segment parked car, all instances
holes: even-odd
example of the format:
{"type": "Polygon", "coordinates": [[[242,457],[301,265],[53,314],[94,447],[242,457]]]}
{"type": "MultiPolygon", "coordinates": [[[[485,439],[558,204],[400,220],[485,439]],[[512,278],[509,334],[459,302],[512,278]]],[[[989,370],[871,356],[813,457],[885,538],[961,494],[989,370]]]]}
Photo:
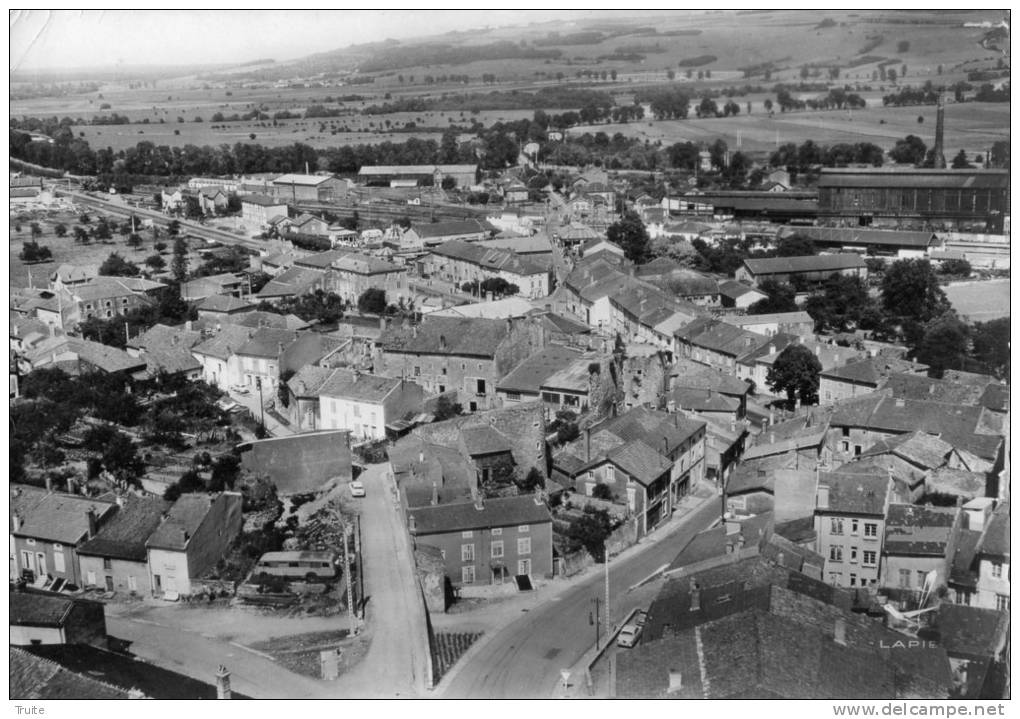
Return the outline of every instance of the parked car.
{"type": "Polygon", "coordinates": [[[352,497],[365,497],[365,489],[363,483],[359,481],[352,481],[350,484],[350,492],[352,497]]]}
{"type": "Polygon", "coordinates": [[[634,620],[634,624],[642,631],[647,621],[648,616],[647,611],[641,610],[636,613],[634,620]]]}
{"type": "Polygon", "coordinates": [[[235,393],[241,395],[246,395],[250,394],[250,390],[246,386],[242,385],[236,385],[230,389],[235,393]]]}
{"type": "Polygon", "coordinates": [[[621,630],[617,638],[617,645],[621,647],[628,648],[633,647],[637,642],[643,629],[633,622],[624,626],[621,630]]]}

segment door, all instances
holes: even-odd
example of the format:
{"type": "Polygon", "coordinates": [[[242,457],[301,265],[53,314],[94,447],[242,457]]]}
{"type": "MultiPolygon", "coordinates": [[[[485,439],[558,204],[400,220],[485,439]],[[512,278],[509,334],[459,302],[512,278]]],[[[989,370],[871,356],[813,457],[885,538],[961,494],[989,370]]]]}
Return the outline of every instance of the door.
{"type": "Polygon", "coordinates": [[[131,592],[137,592],[137,585],[135,576],[132,575],[128,577],[128,587],[131,592]]]}
{"type": "Polygon", "coordinates": [[[517,567],[517,575],[531,575],[531,559],[522,559],[518,560],[517,567]]]}
{"type": "Polygon", "coordinates": [[[112,576],[106,575],[105,580],[106,592],[114,592],[114,582],[112,576]]]}
{"type": "Polygon", "coordinates": [[[35,568],[33,558],[33,554],[28,551],[22,551],[21,556],[21,569],[30,571],[35,572],[35,568]]]}
{"type": "Polygon", "coordinates": [[[43,553],[36,553],[36,561],[38,569],[37,576],[43,576],[47,574],[47,568],[46,555],[43,553]]]}
{"type": "Polygon", "coordinates": [[[154,575],[154,593],[159,594],[162,592],[162,587],[161,576],[157,574],[158,575],[154,575]]]}

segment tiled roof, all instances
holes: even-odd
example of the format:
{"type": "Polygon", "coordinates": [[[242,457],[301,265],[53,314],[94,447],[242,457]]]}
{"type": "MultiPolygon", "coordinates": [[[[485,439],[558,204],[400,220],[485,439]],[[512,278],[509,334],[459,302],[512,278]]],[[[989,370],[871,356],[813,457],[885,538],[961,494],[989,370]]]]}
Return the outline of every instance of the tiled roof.
{"type": "Polygon", "coordinates": [[[10,674],[9,697],[14,700],[109,700],[130,698],[127,690],[104,683],[87,675],[70,671],[50,660],[37,656],[30,651],[14,646],[9,646],[9,664],[10,674]]]}
{"type": "Polygon", "coordinates": [[[477,427],[465,427],[460,430],[461,438],[469,456],[473,457],[486,454],[510,452],[513,446],[508,439],[490,426],[479,426],[477,427]]]}
{"type": "Polygon", "coordinates": [[[977,549],[978,553],[984,556],[1004,557],[1008,560],[1010,556],[1010,507],[1009,502],[1002,502],[994,511],[984,530],[977,549]]]}
{"type": "Polygon", "coordinates": [[[72,290],[73,294],[81,301],[91,301],[122,297],[135,294],[142,294],[165,288],[164,284],[139,278],[100,276],[94,278],[87,283],[75,286],[72,290]]]}
{"type": "Polygon", "coordinates": [[[677,358],[672,368],[672,386],[677,387],[703,389],[712,389],[718,392],[732,396],[746,396],[750,391],[750,384],[732,375],[685,358],[677,358]]]}
{"type": "Polygon", "coordinates": [[[866,264],[861,256],[854,254],[843,253],[839,254],[798,256],[794,257],[758,258],[749,258],[744,260],[744,265],[753,275],[784,274],[788,273],[837,271],[847,269],[866,268],[866,264]]]}
{"type": "Polygon", "coordinates": [[[962,658],[979,659],[988,659],[996,655],[1006,640],[1010,617],[1008,612],[942,602],[936,618],[936,623],[940,636],[939,640],[949,654],[962,658]]]}
{"type": "Polygon", "coordinates": [[[695,346],[735,357],[739,357],[769,344],[772,338],[742,329],[713,318],[707,318],[703,320],[695,320],[685,327],[677,331],[675,335],[695,346]]]}
{"type": "Polygon", "coordinates": [[[259,298],[284,297],[302,294],[312,289],[315,285],[323,280],[323,273],[312,269],[294,266],[289,268],[268,282],[255,296],[259,298]]]}
{"type": "Polygon", "coordinates": [[[114,503],[98,501],[77,495],[50,493],[25,512],[20,529],[12,533],[16,535],[49,541],[71,546],[75,546],[89,532],[89,523],[87,513],[90,509],[94,510],[100,525],[116,511],[117,507],[114,503]]]}
{"type": "Polygon", "coordinates": [[[505,377],[497,385],[497,391],[512,391],[536,394],[546,379],[556,373],[565,364],[575,359],[580,355],[580,351],[557,345],[550,345],[527,358],[518,365],[505,377]]]}
{"type": "Polygon", "coordinates": [[[44,592],[11,590],[9,594],[10,606],[9,624],[19,626],[35,626],[58,627],[64,626],[67,616],[77,602],[92,603],[87,600],[79,600],[67,595],[44,592]]]}
{"type": "Polygon", "coordinates": [[[984,389],[980,386],[935,379],[922,375],[907,373],[894,373],[888,375],[883,387],[891,390],[893,397],[906,399],[944,402],[950,404],[978,405],[984,389]]]}
{"type": "Polygon", "coordinates": [[[881,440],[861,454],[862,457],[891,453],[923,468],[930,469],[941,467],[953,449],[951,445],[935,436],[918,431],[881,440]]]}
{"type": "Polygon", "coordinates": [[[306,365],[298,370],[295,375],[286,383],[290,390],[296,397],[308,397],[319,398],[320,390],[329,377],[337,371],[335,368],[306,365]]]}
{"type": "Polygon", "coordinates": [[[765,294],[755,288],[735,280],[726,280],[719,283],[719,288],[720,294],[734,300],[749,293],[765,294]]]}
{"type": "Polygon", "coordinates": [[[430,317],[426,316],[417,328],[390,327],[381,336],[378,343],[384,352],[396,352],[466,356],[493,357],[500,345],[508,335],[507,321],[476,318],[430,317]]]}
{"type": "Polygon", "coordinates": [[[648,485],[652,483],[672,468],[672,463],[665,457],[642,440],[634,440],[608,452],[607,459],[619,467],[639,483],[648,485]]]}
{"type": "Polygon", "coordinates": [[[270,328],[294,330],[306,329],[310,324],[293,314],[282,315],[278,313],[263,311],[252,311],[226,317],[221,320],[225,327],[227,323],[234,325],[250,328],[270,328]]]}
{"type": "Polygon", "coordinates": [[[910,372],[918,372],[927,370],[927,365],[886,357],[874,357],[850,363],[822,371],[821,376],[839,380],[846,381],[878,387],[884,379],[893,373],[910,372]]]}
{"type": "Polygon", "coordinates": [[[534,311],[536,307],[520,296],[512,296],[498,300],[477,302],[454,306],[429,313],[429,317],[468,317],[492,319],[501,319],[523,317],[534,311]]]}
{"type": "Polygon", "coordinates": [[[670,454],[686,441],[705,428],[706,423],[698,420],[691,420],[676,413],[672,414],[637,406],[629,411],[592,428],[593,435],[597,432],[608,432],[625,442],[643,440],[657,449],[663,448],[663,441],[670,454]]]}
{"type": "Polygon", "coordinates": [[[400,272],[406,272],[405,268],[382,259],[359,253],[350,253],[332,262],[333,269],[342,272],[347,272],[364,275],[381,274],[400,272]]]}
{"type": "Polygon", "coordinates": [[[324,382],[319,390],[319,395],[329,397],[358,401],[380,403],[401,384],[402,380],[398,378],[383,377],[344,369],[337,369],[324,382]]]}
{"type": "Polygon", "coordinates": [[[247,327],[231,324],[225,324],[215,335],[192,348],[192,352],[197,355],[208,356],[224,360],[228,359],[241,347],[249,341],[255,330],[247,327]]]}
{"type": "Polygon", "coordinates": [[[740,405],[740,400],[724,394],[719,393],[709,389],[705,390],[692,388],[679,387],[672,390],[669,396],[676,402],[678,408],[709,412],[738,412],[740,405]]]}
{"type": "Polygon", "coordinates": [[[318,269],[328,269],[334,262],[343,258],[352,253],[354,250],[341,248],[316,253],[295,259],[294,265],[318,269]]]}
{"type": "Polygon", "coordinates": [[[489,249],[493,248],[513,251],[523,255],[543,253],[552,253],[552,246],[550,238],[542,232],[533,236],[498,238],[477,242],[481,247],[489,249]]]}
{"type": "Polygon", "coordinates": [[[470,243],[459,240],[451,240],[431,249],[431,253],[439,256],[467,262],[489,270],[510,273],[524,276],[544,273],[548,272],[548,268],[525,255],[519,255],[513,251],[496,248],[488,248],[481,246],[477,243],[470,243]]]}
{"type": "Polygon", "coordinates": [[[588,393],[590,386],[590,365],[598,359],[589,355],[588,357],[579,357],[569,360],[558,370],[549,376],[541,383],[541,387],[552,391],[563,390],[584,393],[588,393]]]}
{"type": "Polygon", "coordinates": [[[172,374],[201,369],[201,365],[191,352],[192,347],[202,342],[203,336],[201,332],[188,330],[183,327],[172,327],[167,325],[157,324],[131,341],[128,345],[143,350],[142,357],[152,373],[162,370],[172,374]]]}
{"type": "MultiPolygon", "coordinates": [[[[551,523],[552,519],[547,506],[530,495],[511,497],[486,499],[479,510],[473,502],[468,502],[420,507],[408,510],[408,515],[414,519],[414,528],[412,534],[420,538],[432,534],[440,534],[486,528],[551,523]]],[[[427,540],[422,538],[422,542],[428,544],[427,540]]]]}
{"type": "Polygon", "coordinates": [[[254,306],[249,303],[236,297],[229,295],[214,294],[207,297],[197,306],[198,311],[228,313],[233,312],[254,306]]]}
{"type": "Polygon", "coordinates": [[[891,489],[891,479],[886,475],[852,474],[838,472],[820,473],[819,485],[829,486],[828,506],[820,511],[877,516],[884,516],[891,489]]]}
{"type": "Polygon", "coordinates": [[[184,551],[188,544],[205,519],[217,495],[195,494],[182,494],[169,510],[165,518],[144,543],[147,548],[184,551]]]}
{"type": "Polygon", "coordinates": [[[811,316],[805,311],[762,314],[752,314],[740,316],[731,316],[727,317],[723,320],[739,327],[752,327],[756,325],[771,324],[794,324],[813,323],[811,316]]]}
{"type": "Polygon", "coordinates": [[[266,207],[285,207],[287,203],[284,201],[264,195],[256,194],[249,194],[241,197],[242,203],[251,204],[266,207]]]}
{"type": "Polygon", "coordinates": [[[164,514],[170,507],[170,503],[158,497],[141,497],[129,496],[124,507],[100,529],[96,536],[82,544],[77,550],[78,554],[120,559],[137,562],[145,562],[147,557],[146,541],[160,524],[164,514]]]}
{"type": "Polygon", "coordinates": [[[473,220],[466,221],[455,221],[417,224],[413,226],[414,231],[423,239],[432,238],[483,233],[487,232],[486,228],[477,221],[473,220]]]}
{"type": "Polygon", "coordinates": [[[925,489],[929,492],[953,495],[969,498],[984,496],[986,491],[987,477],[984,472],[973,472],[961,469],[953,469],[946,467],[941,467],[928,472],[925,478],[925,489]]]}
{"type": "Polygon", "coordinates": [[[98,276],[99,265],[92,264],[84,265],[64,263],[49,275],[50,280],[55,280],[59,278],[62,283],[75,283],[88,281],[98,276]]]}
{"type": "Polygon", "coordinates": [[[890,504],[886,516],[883,554],[892,554],[936,556],[944,557],[952,535],[952,529],[960,510],[955,508],[943,508],[905,504],[890,504]]]}

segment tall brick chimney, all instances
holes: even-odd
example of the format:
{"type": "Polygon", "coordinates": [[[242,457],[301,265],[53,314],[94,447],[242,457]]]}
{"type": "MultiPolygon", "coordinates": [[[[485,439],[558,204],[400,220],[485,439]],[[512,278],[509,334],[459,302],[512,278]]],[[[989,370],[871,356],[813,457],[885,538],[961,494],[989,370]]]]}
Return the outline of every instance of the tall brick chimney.
{"type": "Polygon", "coordinates": [[[936,169],[946,169],[947,165],[944,153],[944,111],[945,107],[944,94],[940,93],[938,97],[936,122],[935,139],[933,150],[933,167],[936,169]]]}

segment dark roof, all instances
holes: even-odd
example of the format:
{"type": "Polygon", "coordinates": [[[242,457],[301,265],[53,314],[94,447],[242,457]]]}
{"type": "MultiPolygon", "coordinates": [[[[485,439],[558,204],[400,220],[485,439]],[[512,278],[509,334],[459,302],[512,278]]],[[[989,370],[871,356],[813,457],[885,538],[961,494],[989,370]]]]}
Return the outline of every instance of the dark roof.
{"type": "Polygon", "coordinates": [[[806,272],[834,272],[845,269],[866,268],[866,264],[861,256],[854,254],[843,253],[839,254],[798,256],[793,257],[759,258],[749,258],[744,260],[744,265],[753,275],[783,274],[806,272]]]}
{"type": "Polygon", "coordinates": [[[63,627],[68,614],[76,603],[101,606],[99,603],[83,599],[77,599],[67,595],[44,592],[10,590],[9,595],[10,604],[9,615],[10,624],[20,626],[32,626],[63,627]]]}
{"type": "Polygon", "coordinates": [[[822,512],[833,513],[859,514],[874,516],[884,516],[890,491],[891,479],[886,475],[852,474],[836,472],[820,473],[819,485],[829,486],[828,508],[819,508],[822,512]]]}
{"type": "Polygon", "coordinates": [[[211,312],[232,312],[254,306],[249,303],[236,297],[229,295],[214,294],[207,297],[197,306],[197,310],[211,312]]]}
{"type": "Polygon", "coordinates": [[[663,448],[663,440],[668,452],[672,452],[698,432],[705,429],[706,422],[690,419],[676,413],[672,414],[643,407],[636,407],[591,429],[593,433],[605,431],[610,433],[625,442],[641,440],[654,447],[657,451],[663,448]]]}
{"type": "Polygon", "coordinates": [[[951,404],[964,404],[973,406],[979,404],[984,389],[980,386],[930,378],[924,375],[911,373],[894,372],[888,375],[883,387],[891,390],[894,397],[906,399],[943,402],[951,404]]]}
{"type": "Polygon", "coordinates": [[[202,494],[184,494],[176,501],[166,514],[164,519],[145,542],[145,547],[150,548],[173,550],[185,550],[209,512],[217,496],[202,494]]]}
{"type": "Polygon", "coordinates": [[[644,485],[648,485],[652,483],[673,467],[669,459],[641,440],[636,440],[609,451],[606,456],[608,460],[624,471],[638,482],[644,485]]]}
{"type": "Polygon", "coordinates": [[[225,325],[212,337],[192,348],[192,352],[200,355],[213,357],[226,360],[250,340],[255,331],[254,329],[230,323],[225,325]]]}
{"type": "Polygon", "coordinates": [[[983,556],[1001,557],[1008,560],[1010,556],[1010,519],[1009,502],[1002,502],[994,511],[985,528],[976,551],[983,556]]]}
{"type": "Polygon", "coordinates": [[[380,403],[395,389],[402,383],[402,379],[384,377],[343,369],[338,369],[322,384],[319,390],[319,395],[366,402],[380,403]]]}
{"type": "Polygon", "coordinates": [[[1001,649],[1005,641],[1010,619],[1008,612],[943,602],[939,607],[936,622],[940,635],[940,642],[949,654],[963,658],[980,659],[987,659],[996,655],[1001,649]]]}
{"type": "Polygon", "coordinates": [[[765,294],[756,288],[735,280],[725,280],[718,284],[720,294],[726,297],[734,300],[748,293],[752,293],[765,294]]]}
{"type": "Polygon", "coordinates": [[[746,547],[761,546],[769,537],[772,531],[773,513],[767,512],[760,515],[756,515],[740,522],[736,530],[732,533],[726,523],[697,533],[674,559],[666,571],[678,570],[714,558],[725,558],[737,545],[740,538],[746,547]]]}
{"type": "Polygon", "coordinates": [[[530,275],[548,273],[548,266],[525,255],[519,255],[511,250],[482,246],[477,243],[471,243],[459,240],[452,240],[433,248],[431,252],[436,255],[470,263],[495,272],[506,272],[519,275],[530,275]]]}
{"type": "Polygon", "coordinates": [[[170,503],[158,497],[144,497],[128,496],[125,504],[112,519],[105,524],[95,536],[78,548],[78,554],[145,562],[147,558],[146,541],[160,524],[164,514],[170,508],[170,503]]]}
{"type": "Polygon", "coordinates": [[[716,392],[710,389],[700,389],[685,387],[677,387],[669,395],[677,404],[678,408],[689,409],[696,411],[717,412],[737,412],[740,407],[740,400],[727,395],[716,392]]]}
{"type": "Polygon", "coordinates": [[[747,395],[750,391],[750,384],[728,373],[723,372],[712,367],[684,358],[677,358],[671,372],[673,387],[679,387],[701,389],[711,389],[724,394],[739,397],[747,395]]]}
{"type": "Polygon", "coordinates": [[[312,491],[322,486],[331,478],[337,476],[351,478],[352,460],[348,442],[349,436],[348,431],[320,431],[248,442],[240,445],[243,468],[267,474],[274,483],[281,494],[312,491]]]}
{"type": "Polygon", "coordinates": [[[905,504],[890,504],[886,516],[884,545],[883,554],[889,554],[919,556],[944,556],[952,536],[952,530],[960,510],[953,508],[943,508],[905,504]]]}
{"type": "Polygon", "coordinates": [[[952,446],[933,435],[919,431],[892,437],[881,440],[861,454],[861,458],[884,454],[893,454],[922,468],[931,469],[939,468],[945,464],[947,456],[952,452],[952,446]]]}
{"type": "Polygon", "coordinates": [[[378,343],[384,352],[394,352],[483,357],[493,357],[500,345],[508,336],[508,322],[504,320],[477,318],[443,317],[427,317],[416,328],[390,327],[381,336],[378,343]]]}
{"type": "Polygon", "coordinates": [[[734,326],[728,323],[712,318],[697,319],[673,333],[692,345],[735,357],[739,357],[763,347],[767,347],[773,341],[770,337],[734,326]]]}
{"type": "Polygon", "coordinates": [[[250,194],[242,197],[241,199],[242,203],[253,204],[266,207],[286,206],[287,202],[263,195],[255,194],[250,194]]]}
{"type": "Polygon", "coordinates": [[[935,239],[934,233],[922,231],[899,231],[870,229],[857,227],[847,228],[799,227],[790,229],[789,234],[796,234],[807,237],[817,243],[859,246],[864,245],[875,245],[926,249],[935,239]]]}
{"type": "Polygon", "coordinates": [[[9,646],[9,698],[13,700],[109,700],[130,698],[128,690],[110,685],[85,674],[69,671],[55,662],[35,655],[42,647],[25,648],[9,646]]]}
{"type": "Polygon", "coordinates": [[[420,507],[408,510],[408,515],[414,519],[414,527],[410,532],[419,537],[426,535],[447,533],[486,528],[551,523],[553,518],[545,504],[531,495],[486,499],[480,509],[472,502],[420,507]]]}
{"type": "Polygon", "coordinates": [[[558,345],[550,345],[527,358],[515,367],[508,375],[498,382],[497,391],[525,392],[535,394],[539,393],[539,388],[547,379],[558,371],[566,364],[580,356],[581,351],[558,345]]]}
{"type": "MultiPolygon", "coordinates": [[[[53,662],[76,674],[117,687],[127,687],[141,692],[144,696],[154,699],[214,699],[218,696],[216,687],[183,674],[157,666],[130,654],[119,654],[88,645],[46,645],[27,648],[28,652],[47,661],[53,662]]],[[[231,695],[233,699],[247,699],[251,698],[232,689],[231,695]]],[[[75,699],[92,698],[85,696],[67,696],[75,699]]]]}
{"type": "Polygon", "coordinates": [[[465,427],[460,430],[461,438],[469,456],[474,457],[489,454],[510,452],[513,446],[508,439],[490,426],[478,426],[476,427],[465,427]]]}
{"type": "Polygon", "coordinates": [[[115,503],[92,499],[78,495],[52,493],[47,495],[25,512],[20,529],[12,534],[27,537],[45,540],[74,547],[89,531],[87,512],[91,509],[95,511],[100,524],[118,509],[115,503]]]}
{"type": "Polygon", "coordinates": [[[1006,411],[1009,405],[1010,393],[1010,386],[996,383],[994,384],[989,384],[985,389],[979,400],[981,406],[997,411],[1006,411]]]}
{"type": "Polygon", "coordinates": [[[884,187],[967,189],[974,188],[1008,188],[1010,179],[1008,170],[964,170],[906,169],[895,168],[867,169],[823,168],[818,181],[819,189],[834,187],[853,187],[870,189],[884,187]]]}
{"type": "Polygon", "coordinates": [[[423,239],[450,236],[481,233],[487,232],[486,228],[477,221],[473,220],[468,220],[464,221],[455,221],[417,224],[413,226],[414,231],[423,239]]]}
{"type": "Polygon", "coordinates": [[[959,585],[973,589],[976,585],[978,578],[978,572],[974,562],[982,532],[977,530],[961,529],[959,534],[950,572],[950,582],[955,585],[959,585]]]}

